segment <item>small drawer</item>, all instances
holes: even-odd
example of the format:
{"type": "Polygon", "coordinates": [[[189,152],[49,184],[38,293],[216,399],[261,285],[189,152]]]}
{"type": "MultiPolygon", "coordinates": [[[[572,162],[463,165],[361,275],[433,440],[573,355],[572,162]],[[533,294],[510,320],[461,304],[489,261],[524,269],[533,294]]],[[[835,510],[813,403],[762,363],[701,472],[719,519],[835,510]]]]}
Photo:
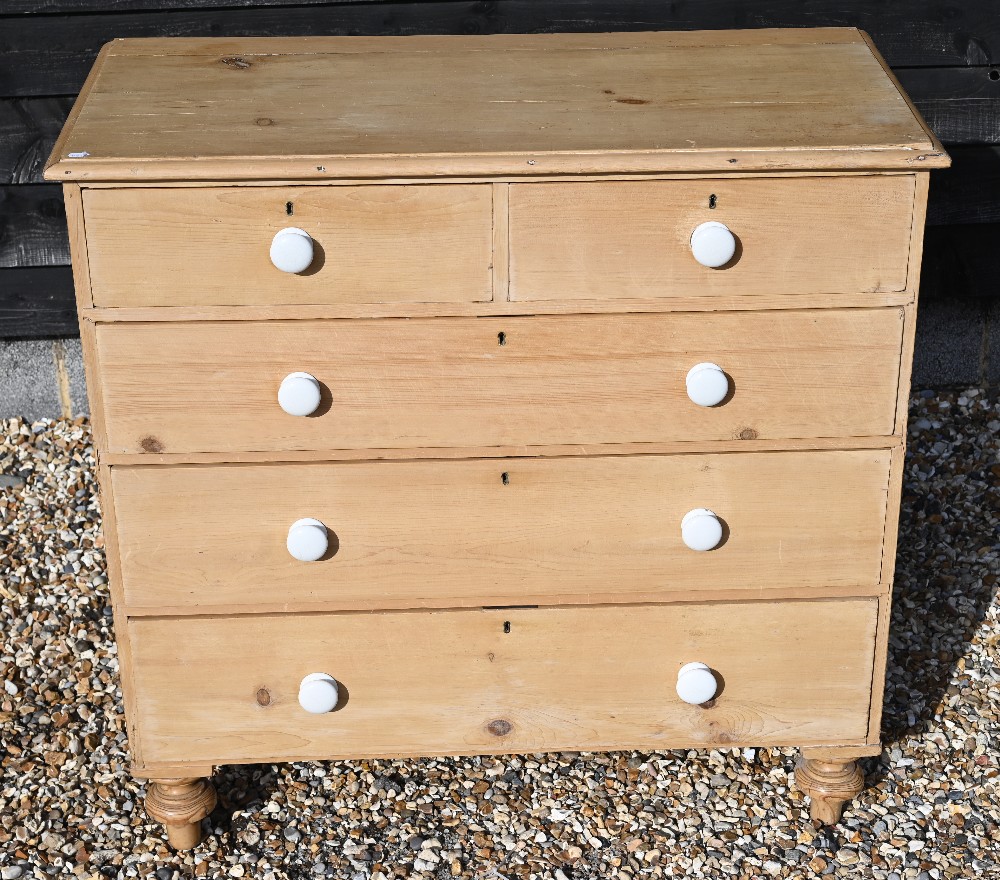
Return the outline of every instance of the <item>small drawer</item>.
{"type": "Polygon", "coordinates": [[[870,590],[879,583],[889,469],[889,450],[574,457],[522,459],[111,468],[126,602],[135,613],[215,613],[219,610],[352,609],[484,605],[657,601],[666,596],[758,595],[763,591],[793,589],[806,596],[834,588],[870,590]]]}
{"type": "Polygon", "coordinates": [[[85,225],[94,304],[99,307],[126,307],[484,301],[491,299],[492,193],[489,184],[409,186],[402,185],[95,189],[84,191],[85,225]],[[283,229],[298,231],[275,238],[283,229]]]}
{"type": "Polygon", "coordinates": [[[887,292],[906,289],[915,186],[913,175],[855,175],[750,179],[746,178],[608,182],[566,182],[511,185],[509,197],[511,300],[612,299],[684,296],[887,292]],[[715,268],[699,264],[693,251],[692,234],[704,223],[720,224],[695,244],[699,256],[715,263],[731,252],[732,258],[715,268]]]}
{"type": "Polygon", "coordinates": [[[273,322],[105,324],[96,329],[109,453],[228,453],[290,450],[485,449],[504,446],[869,436],[893,435],[903,322],[901,309],[662,314],[273,322]],[[718,368],[689,378],[693,369],[708,362],[718,368]]]}
{"type": "Polygon", "coordinates": [[[197,762],[219,764],[364,757],[755,745],[798,746],[864,742],[868,731],[877,601],[854,599],[809,602],[479,610],[403,613],[132,619],[129,624],[138,739],[144,764],[197,762]],[[695,678],[678,685],[679,671],[689,663],[705,664],[695,678]],[[714,690],[714,701],[698,706],[682,700],[708,697],[714,690]],[[320,682],[302,686],[303,678],[319,674],[330,678],[320,682]]]}

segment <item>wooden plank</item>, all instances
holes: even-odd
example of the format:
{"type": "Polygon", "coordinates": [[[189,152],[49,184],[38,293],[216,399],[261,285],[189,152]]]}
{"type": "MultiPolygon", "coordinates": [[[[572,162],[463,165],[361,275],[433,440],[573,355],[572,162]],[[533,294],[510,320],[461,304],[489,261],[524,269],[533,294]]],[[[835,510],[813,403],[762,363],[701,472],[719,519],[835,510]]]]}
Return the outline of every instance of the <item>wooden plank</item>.
{"type": "Polygon", "coordinates": [[[32,183],[41,183],[43,166],[50,153],[69,112],[73,99],[69,97],[13,99],[0,98],[0,185],[32,183]]]}
{"type": "Polygon", "coordinates": [[[1000,297],[1000,288],[995,281],[1000,275],[1000,250],[995,246],[1000,237],[1000,223],[931,226],[926,230],[922,268],[921,297],[954,300],[987,300],[1000,297]]]}
{"type": "Polygon", "coordinates": [[[16,186],[0,186],[0,269],[42,266],[61,266],[69,263],[69,246],[66,228],[66,220],[61,187],[53,184],[32,184],[16,186]]]}
{"type": "Polygon", "coordinates": [[[865,741],[876,611],[872,599],[806,602],[568,608],[230,618],[131,620],[143,759],[148,762],[234,763],[389,756],[756,745],[832,745],[865,741]],[[711,709],[686,705],[673,693],[679,666],[695,660],[708,664],[724,684],[711,709]],[[321,715],[305,713],[296,700],[300,679],[317,670],[336,677],[342,692],[336,711],[321,715]]]}
{"type": "Polygon", "coordinates": [[[242,187],[220,188],[87,190],[83,192],[94,299],[97,306],[229,305],[394,302],[467,302],[491,300],[492,188],[486,183],[465,185],[332,187],[242,187]],[[302,228],[312,237],[316,254],[310,267],[300,274],[283,273],[272,264],[268,253],[276,231],[290,227],[302,228]]]}
{"type": "MultiPolygon", "coordinates": [[[[48,176],[132,181],[145,178],[238,179],[286,174],[296,177],[401,174],[513,173],[594,172],[864,167],[899,168],[947,164],[865,42],[801,42],[775,31],[750,31],[741,43],[726,34],[645,34],[589,37],[586,41],[565,36],[385,38],[363,40],[318,37],[296,40],[285,51],[266,41],[229,41],[227,55],[154,54],[143,40],[136,55],[116,41],[78,119],[53,154],[48,176]]],[[[176,40],[173,52],[199,47],[199,41],[176,40]]]]}
{"type": "Polygon", "coordinates": [[[70,266],[0,269],[0,338],[33,338],[57,336],[76,336],[78,331],[72,274],[70,266]]]}
{"type": "MultiPolygon", "coordinates": [[[[140,715],[137,704],[136,662],[133,656],[131,634],[122,602],[122,575],[115,504],[111,489],[110,470],[98,457],[97,471],[102,520],[102,532],[105,537],[106,558],[119,666],[119,679],[121,685],[130,753],[135,762],[142,764],[142,739],[137,728],[140,715]]],[[[96,378],[97,370],[96,363],[92,360],[93,348],[91,335],[85,327],[83,345],[85,369],[89,378],[96,378]]],[[[102,429],[99,422],[95,428],[95,439],[100,450],[102,443],[102,429]]]]}
{"type": "Polygon", "coordinates": [[[98,325],[110,453],[462,447],[646,442],[670,440],[715,440],[892,434],[903,310],[876,310],[495,318],[208,324],[98,325]],[[277,406],[277,389],[284,376],[297,371],[308,371],[322,384],[322,401],[315,417],[291,418],[277,406]],[[729,375],[733,395],[717,407],[698,407],[687,398],[684,378],[691,367],[706,360],[718,363],[729,375]]]}
{"type": "Polygon", "coordinates": [[[769,294],[777,287],[804,293],[832,293],[907,289],[907,263],[915,182],[913,175],[821,177],[813,180],[772,178],[767,180],[710,178],[690,181],[516,184],[510,188],[511,298],[517,300],[584,299],[674,295],[769,294]],[[701,267],[692,257],[690,239],[695,227],[710,220],[725,223],[737,238],[737,256],[722,269],[701,267]]]}
{"type": "MultiPolygon", "coordinates": [[[[100,13],[104,14],[129,11],[154,12],[168,12],[187,9],[278,7],[318,5],[330,5],[330,0],[95,0],[28,0],[4,0],[3,15],[39,15],[100,13]]],[[[334,0],[340,4],[363,2],[384,2],[384,0],[334,0]]],[[[410,0],[410,2],[421,2],[421,0],[410,0]]]]}
{"type": "Polygon", "coordinates": [[[90,279],[89,252],[87,242],[82,193],[79,185],[66,183],[63,187],[71,252],[73,256],[72,266],[78,311],[82,317],[85,310],[92,308],[93,300],[90,279]]]}
{"type": "Polygon", "coordinates": [[[522,302],[499,301],[479,303],[339,303],[331,305],[217,306],[118,308],[86,309],[85,316],[99,323],[222,321],[241,320],[308,320],[344,318],[467,316],[519,316],[531,314],[573,314],[756,311],[792,309],[796,310],[837,307],[847,309],[906,305],[914,300],[913,294],[906,292],[811,294],[778,291],[769,295],[721,294],[711,298],[695,295],[655,299],[633,298],[614,300],[558,300],[522,302]]]}
{"type": "Polygon", "coordinates": [[[509,216],[509,183],[493,183],[492,188],[493,199],[492,204],[492,302],[499,304],[507,301],[509,292],[510,243],[509,216]]]}
{"type": "MultiPolygon", "coordinates": [[[[805,28],[850,23],[869,32],[892,66],[934,66],[987,64],[994,60],[990,47],[1000,44],[1000,26],[988,3],[967,4],[941,15],[940,0],[889,0],[874,7],[868,0],[825,0],[804,5],[798,0],[774,0],[765,7],[740,0],[703,0],[695,6],[663,4],[660,0],[634,0],[626,5],[610,0],[505,0],[485,5],[467,2],[326,3],[310,7],[311,0],[285,8],[275,7],[210,9],[196,8],[153,14],[144,11],[12,17],[4,20],[4,50],[9,62],[0,73],[0,95],[73,93],[79,89],[100,45],[116,37],[162,36],[360,34],[422,34],[664,30],[672,31],[730,29],[751,26],[805,28]]],[[[228,7],[243,5],[237,0],[228,7]]]]}
{"type": "Polygon", "coordinates": [[[640,455],[757,452],[792,450],[867,449],[893,448],[902,442],[898,436],[849,437],[767,440],[752,439],[697,441],[666,441],[643,443],[518,445],[512,446],[434,448],[430,449],[390,448],[373,450],[355,449],[321,449],[301,451],[261,452],[171,453],[104,453],[106,459],[110,464],[131,465],[158,465],[272,462],[365,461],[385,460],[390,461],[429,459],[451,460],[474,457],[503,458],[558,457],[580,455],[640,455]]]}
{"type": "Polygon", "coordinates": [[[755,598],[759,589],[863,587],[879,585],[890,453],[886,449],[716,455],[579,457],[495,460],[112,468],[127,603],[150,613],[158,606],[186,607],[186,613],[211,614],[215,605],[272,603],[277,593],[288,611],[310,602],[330,610],[563,603],[585,595],[584,603],[633,602],[635,594],[689,591],[691,598],[710,598],[714,590],[733,588],[755,598]],[[331,548],[321,561],[296,561],[284,546],[290,525],[305,516],[326,524],[331,548]],[[697,507],[711,509],[724,524],[724,543],[711,552],[690,551],[681,538],[681,519],[697,507]]]}
{"type": "Polygon", "coordinates": [[[953,165],[934,174],[931,186],[927,215],[927,222],[933,225],[1000,223],[1000,146],[950,147],[953,165]]]}
{"type": "Polygon", "coordinates": [[[947,144],[1000,144],[1000,72],[994,67],[977,66],[973,67],[936,67],[903,69],[897,71],[898,78],[927,122],[939,138],[947,144]]]}
{"type": "Polygon", "coordinates": [[[861,34],[873,55],[895,87],[899,92],[924,132],[930,140],[935,150],[939,152],[943,152],[942,144],[929,127],[915,106],[912,100],[903,89],[899,80],[890,68],[884,57],[879,51],[869,34],[862,30],[861,34]]]}

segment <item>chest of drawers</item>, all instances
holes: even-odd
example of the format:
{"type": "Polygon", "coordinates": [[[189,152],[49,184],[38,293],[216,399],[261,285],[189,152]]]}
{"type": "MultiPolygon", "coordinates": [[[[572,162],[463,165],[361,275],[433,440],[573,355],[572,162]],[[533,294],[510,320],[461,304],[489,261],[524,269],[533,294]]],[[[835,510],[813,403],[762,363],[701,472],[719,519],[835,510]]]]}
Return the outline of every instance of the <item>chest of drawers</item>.
{"type": "Polygon", "coordinates": [[[361,757],[755,745],[802,747],[796,780],[818,820],[834,821],[863,784],[856,758],[877,754],[907,399],[928,172],[949,163],[862,33],[850,28],[693,33],[383,38],[121,39],[104,47],[45,172],[64,185],[90,393],[133,773],[149,780],[147,806],[177,848],[193,847],[216,797],[208,777],[220,764],[361,757]]]}

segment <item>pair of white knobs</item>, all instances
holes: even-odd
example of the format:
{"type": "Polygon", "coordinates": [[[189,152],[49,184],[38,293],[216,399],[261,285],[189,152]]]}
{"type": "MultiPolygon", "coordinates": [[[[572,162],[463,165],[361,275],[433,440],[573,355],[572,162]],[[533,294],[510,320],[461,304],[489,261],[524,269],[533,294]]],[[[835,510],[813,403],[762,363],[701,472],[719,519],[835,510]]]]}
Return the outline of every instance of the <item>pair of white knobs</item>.
{"type": "MultiPolygon", "coordinates": [[[[695,260],[702,265],[711,268],[718,268],[727,264],[735,256],[736,240],[732,232],[721,222],[710,221],[700,224],[691,234],[690,247],[695,260]]],[[[296,274],[304,272],[313,262],[315,250],[312,238],[305,230],[293,226],[279,230],[275,235],[270,246],[270,259],[274,266],[285,273],[296,274]]]]}
{"type": "MultiPolygon", "coordinates": [[[[325,714],[330,712],[337,706],[339,699],[339,686],[334,677],[326,673],[312,673],[305,676],[300,683],[298,698],[300,706],[307,712],[313,714],[325,714]]],[[[717,681],[709,666],[700,662],[686,663],[679,671],[676,684],[676,691],[680,699],[688,704],[701,705],[713,699],[717,692],[717,681]]]]}
{"type": "MultiPolygon", "coordinates": [[[[286,547],[289,553],[294,559],[304,562],[318,561],[327,553],[329,546],[328,530],[322,522],[313,518],[303,518],[294,522],[289,529],[286,541],[286,547]]],[[[716,514],[709,509],[699,508],[689,511],[682,519],[681,525],[682,539],[687,547],[696,551],[703,552],[711,550],[718,546],[723,536],[722,524],[716,514]]]]}
{"type": "MultiPolygon", "coordinates": [[[[321,387],[317,379],[307,372],[294,372],[285,377],[279,386],[278,401],[282,409],[291,416],[309,416],[318,409],[321,399],[321,387]]],[[[729,380],[722,368],[715,363],[699,363],[690,369],[686,377],[686,389],[689,399],[696,404],[703,407],[712,407],[722,402],[729,393],[729,380]]]]}

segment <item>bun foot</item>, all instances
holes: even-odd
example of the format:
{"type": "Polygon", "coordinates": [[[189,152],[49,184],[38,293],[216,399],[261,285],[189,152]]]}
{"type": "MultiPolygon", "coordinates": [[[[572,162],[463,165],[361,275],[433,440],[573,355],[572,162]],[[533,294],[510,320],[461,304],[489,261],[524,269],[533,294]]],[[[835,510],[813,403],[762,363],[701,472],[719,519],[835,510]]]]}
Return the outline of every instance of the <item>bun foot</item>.
{"type": "Polygon", "coordinates": [[[217,802],[216,790],[208,778],[178,778],[150,781],[145,800],[146,811],[151,818],[165,826],[168,843],[176,850],[188,850],[194,848],[201,841],[201,821],[211,813],[217,802]]]}
{"type": "Polygon", "coordinates": [[[795,772],[795,787],[810,798],[810,816],[816,822],[825,825],[839,823],[846,802],[856,797],[864,789],[864,776],[856,760],[841,761],[807,757],[803,754],[797,762],[795,772]]]}

